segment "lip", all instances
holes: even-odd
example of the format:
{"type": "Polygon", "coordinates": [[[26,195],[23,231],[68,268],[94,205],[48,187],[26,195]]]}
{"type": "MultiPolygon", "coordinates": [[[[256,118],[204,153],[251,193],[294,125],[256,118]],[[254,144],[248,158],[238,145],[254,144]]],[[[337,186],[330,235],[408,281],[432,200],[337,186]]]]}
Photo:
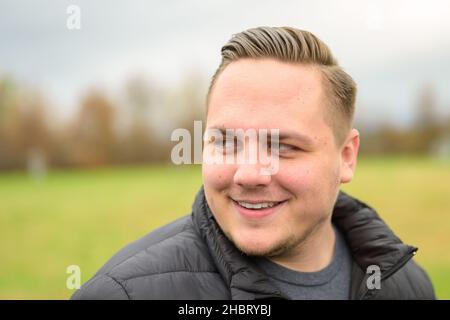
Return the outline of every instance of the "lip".
{"type": "MultiPolygon", "coordinates": [[[[256,209],[248,209],[239,205],[237,201],[231,198],[230,199],[234,206],[240,215],[246,218],[253,219],[260,219],[274,214],[282,208],[287,201],[287,200],[282,201],[278,204],[274,206],[269,208],[260,209],[254,210],[256,209]]],[[[247,201],[246,202],[253,203],[257,203],[259,202],[253,201],[247,201]]],[[[261,202],[263,201],[258,201],[261,202]]]]}

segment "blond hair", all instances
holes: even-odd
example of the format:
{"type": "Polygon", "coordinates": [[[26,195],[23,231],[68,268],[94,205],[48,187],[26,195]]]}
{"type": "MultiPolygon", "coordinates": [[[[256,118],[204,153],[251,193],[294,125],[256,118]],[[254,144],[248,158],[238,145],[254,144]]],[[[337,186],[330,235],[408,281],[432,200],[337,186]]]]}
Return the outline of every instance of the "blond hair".
{"type": "Polygon", "coordinates": [[[332,128],[338,145],[343,143],[348,132],[352,127],[357,89],[354,80],[339,65],[326,44],[310,32],[290,27],[257,27],[235,34],[221,49],[222,60],[211,81],[207,95],[207,108],[209,104],[210,96],[219,75],[231,62],[244,58],[258,59],[263,58],[273,58],[285,62],[292,63],[311,64],[319,67],[324,81],[324,90],[329,111],[325,113],[325,119],[332,128]]]}

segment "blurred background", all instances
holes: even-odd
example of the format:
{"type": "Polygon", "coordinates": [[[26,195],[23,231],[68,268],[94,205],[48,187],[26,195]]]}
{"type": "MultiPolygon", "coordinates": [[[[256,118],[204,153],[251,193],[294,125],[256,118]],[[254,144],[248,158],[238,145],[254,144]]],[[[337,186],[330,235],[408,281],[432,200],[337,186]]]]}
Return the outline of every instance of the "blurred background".
{"type": "Polygon", "coordinates": [[[176,128],[193,129],[193,120],[203,120],[205,96],[209,81],[220,61],[220,48],[233,34],[254,26],[292,26],[311,31],[328,44],[344,69],[354,77],[359,87],[355,126],[361,133],[361,153],[355,179],[343,189],[373,206],[403,241],[419,247],[416,259],[429,273],[439,298],[450,299],[450,19],[450,7],[446,1],[245,1],[176,1],[2,0],[0,4],[0,299],[66,299],[74,292],[66,287],[68,265],[78,265],[81,270],[81,283],[87,281],[109,257],[125,245],[175,218],[189,213],[192,201],[201,183],[200,165],[175,166],[170,162],[171,132],[176,128]],[[79,25],[73,20],[78,13],[79,25]]]}

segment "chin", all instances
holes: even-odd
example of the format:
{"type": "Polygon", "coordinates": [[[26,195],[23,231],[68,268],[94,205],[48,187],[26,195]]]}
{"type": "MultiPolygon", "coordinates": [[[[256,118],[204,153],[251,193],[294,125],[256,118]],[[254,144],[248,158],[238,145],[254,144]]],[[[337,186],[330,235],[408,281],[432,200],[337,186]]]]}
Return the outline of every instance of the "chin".
{"type": "Polygon", "coordinates": [[[284,246],[285,241],[277,241],[272,237],[257,235],[259,236],[253,235],[254,236],[249,235],[243,236],[236,235],[229,237],[238,249],[244,253],[249,256],[271,256],[274,252],[279,250],[279,248],[284,246]]]}

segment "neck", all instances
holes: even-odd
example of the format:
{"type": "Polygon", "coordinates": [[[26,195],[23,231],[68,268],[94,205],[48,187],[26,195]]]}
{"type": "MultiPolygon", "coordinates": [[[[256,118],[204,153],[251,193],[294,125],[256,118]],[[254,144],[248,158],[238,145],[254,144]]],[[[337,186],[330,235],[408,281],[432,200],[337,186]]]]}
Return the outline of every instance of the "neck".
{"type": "Polygon", "coordinates": [[[317,272],[327,267],[331,262],[333,258],[336,236],[331,221],[328,220],[310,233],[308,237],[297,246],[288,252],[278,256],[269,258],[270,260],[287,268],[302,272],[317,272]]]}

